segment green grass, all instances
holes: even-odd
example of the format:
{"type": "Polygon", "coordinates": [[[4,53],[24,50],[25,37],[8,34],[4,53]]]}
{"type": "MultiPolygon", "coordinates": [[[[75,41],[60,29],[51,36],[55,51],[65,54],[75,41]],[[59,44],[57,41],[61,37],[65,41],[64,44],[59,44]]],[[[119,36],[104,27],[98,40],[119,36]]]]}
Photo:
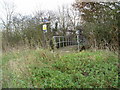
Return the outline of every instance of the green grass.
{"type": "Polygon", "coordinates": [[[30,50],[18,51],[6,53],[4,53],[2,57],[3,79],[3,87],[6,88],[19,88],[23,87],[24,88],[35,88],[33,87],[40,88],[51,88],[49,87],[56,88],[117,88],[118,86],[118,59],[117,55],[111,52],[102,50],[94,51],[83,51],[79,53],[70,53],[62,55],[57,53],[53,53],[49,51],[40,49],[38,50],[30,50]]]}

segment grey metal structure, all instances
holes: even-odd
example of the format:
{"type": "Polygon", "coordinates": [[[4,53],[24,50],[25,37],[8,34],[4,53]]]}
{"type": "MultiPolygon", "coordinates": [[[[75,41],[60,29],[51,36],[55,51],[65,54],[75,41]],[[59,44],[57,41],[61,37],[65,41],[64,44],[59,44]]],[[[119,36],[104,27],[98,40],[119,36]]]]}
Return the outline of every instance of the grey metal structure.
{"type": "Polygon", "coordinates": [[[76,45],[77,43],[77,41],[76,40],[72,40],[70,37],[60,36],[53,36],[54,44],[56,47],[63,47],[71,45],[76,45]]]}

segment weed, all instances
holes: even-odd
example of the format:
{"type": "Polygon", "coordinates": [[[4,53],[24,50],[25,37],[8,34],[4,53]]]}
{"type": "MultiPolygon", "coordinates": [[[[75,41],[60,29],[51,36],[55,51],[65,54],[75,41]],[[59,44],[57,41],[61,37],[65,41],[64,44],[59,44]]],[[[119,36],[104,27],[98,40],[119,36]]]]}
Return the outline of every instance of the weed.
{"type": "Polygon", "coordinates": [[[3,71],[3,87],[23,87],[34,88],[32,87],[41,88],[89,88],[117,88],[118,82],[118,57],[114,53],[102,50],[94,51],[83,51],[79,53],[71,53],[63,55],[57,54],[58,53],[53,53],[47,50],[40,49],[38,50],[30,50],[18,52],[14,52],[3,54],[2,60],[3,62],[3,67],[2,65],[3,71]]]}

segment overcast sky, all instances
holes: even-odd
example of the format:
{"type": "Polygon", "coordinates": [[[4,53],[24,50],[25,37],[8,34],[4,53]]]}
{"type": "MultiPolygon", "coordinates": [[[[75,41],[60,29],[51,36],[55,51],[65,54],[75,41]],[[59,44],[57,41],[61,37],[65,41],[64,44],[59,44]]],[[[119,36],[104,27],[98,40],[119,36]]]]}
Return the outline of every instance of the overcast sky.
{"type": "MultiPolygon", "coordinates": [[[[12,3],[13,2],[14,3],[16,8],[15,7],[16,12],[18,12],[24,14],[30,14],[36,10],[57,10],[58,6],[67,5],[71,5],[75,0],[0,0],[0,4],[3,4],[3,1],[7,2],[8,3],[12,3]]],[[[0,5],[0,9],[2,9],[2,5],[0,5]]]]}
{"type": "MultiPolygon", "coordinates": [[[[74,0],[0,0],[0,17],[4,17],[3,1],[8,2],[6,3],[10,4],[14,3],[15,7],[15,12],[20,13],[24,15],[29,15],[36,11],[37,10],[52,10],[57,11],[58,10],[58,6],[61,7],[63,5],[69,6],[74,2],[76,1],[74,0]]],[[[109,1],[109,0],[105,0],[107,1],[109,1]]],[[[106,1],[104,0],[102,0],[104,1],[106,1]]],[[[117,0],[119,1],[120,1],[120,0],[117,0]]],[[[112,1],[114,0],[111,0],[112,1]]]]}

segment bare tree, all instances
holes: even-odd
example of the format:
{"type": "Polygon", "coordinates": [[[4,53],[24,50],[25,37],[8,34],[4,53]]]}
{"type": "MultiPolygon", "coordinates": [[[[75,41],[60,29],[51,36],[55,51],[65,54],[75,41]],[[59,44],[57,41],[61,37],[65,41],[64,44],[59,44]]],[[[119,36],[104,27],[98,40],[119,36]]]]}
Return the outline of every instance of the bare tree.
{"type": "Polygon", "coordinates": [[[12,31],[12,18],[15,12],[15,7],[14,3],[10,2],[3,1],[1,2],[2,10],[2,15],[0,19],[0,20],[2,23],[3,31],[2,29],[3,35],[2,40],[3,38],[2,42],[3,40],[2,45],[4,49],[5,45],[8,45],[8,42],[6,41],[10,41],[10,38],[9,37],[12,31]]]}
{"type": "Polygon", "coordinates": [[[15,7],[14,3],[11,3],[4,1],[0,4],[2,4],[3,11],[2,9],[3,13],[3,15],[0,19],[1,20],[3,25],[5,29],[6,31],[7,29],[7,33],[11,28],[12,20],[12,18],[15,12],[15,7]]]}
{"type": "Polygon", "coordinates": [[[76,26],[77,26],[79,22],[80,24],[80,18],[79,13],[76,9],[75,11],[74,8],[66,6],[62,6],[61,9],[59,6],[58,15],[58,19],[59,27],[63,33],[64,36],[67,30],[76,30],[76,26]]]}

